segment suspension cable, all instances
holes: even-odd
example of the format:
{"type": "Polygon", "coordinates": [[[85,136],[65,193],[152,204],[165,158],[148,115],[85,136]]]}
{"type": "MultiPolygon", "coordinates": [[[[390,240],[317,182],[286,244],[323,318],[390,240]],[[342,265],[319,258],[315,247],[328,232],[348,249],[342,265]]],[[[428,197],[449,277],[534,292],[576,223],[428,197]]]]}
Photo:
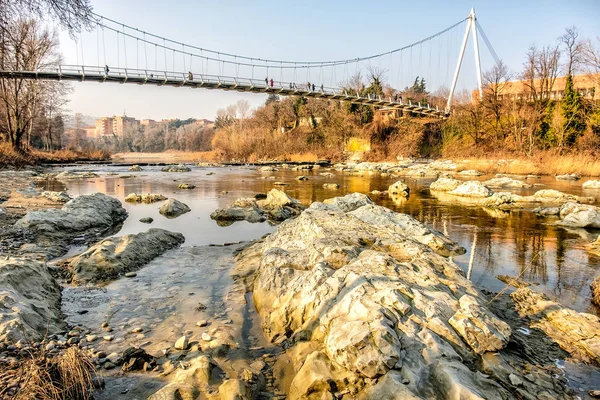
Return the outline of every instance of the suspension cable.
{"type": "Polygon", "coordinates": [[[479,33],[480,33],[482,37],[496,64],[499,65],[501,61],[494,49],[492,45],[484,31],[480,23],[478,21],[477,25],[477,29],[479,33]]]}

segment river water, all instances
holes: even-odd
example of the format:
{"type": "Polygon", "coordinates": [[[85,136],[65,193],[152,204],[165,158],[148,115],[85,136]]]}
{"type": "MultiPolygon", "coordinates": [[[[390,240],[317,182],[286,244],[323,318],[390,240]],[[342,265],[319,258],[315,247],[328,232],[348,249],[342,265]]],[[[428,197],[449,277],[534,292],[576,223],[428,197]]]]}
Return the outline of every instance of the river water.
{"type": "MultiPolygon", "coordinates": [[[[217,167],[213,168],[193,167],[191,172],[179,173],[162,173],[159,166],[146,166],[141,172],[130,172],[126,166],[79,166],[60,168],[60,170],[95,171],[101,177],[61,182],[51,180],[44,183],[45,189],[56,190],[67,189],[70,195],[79,195],[100,192],[116,197],[124,203],[129,215],[118,235],[135,233],[156,227],[184,233],[186,240],[185,246],[226,243],[253,240],[273,231],[274,227],[266,223],[258,224],[238,222],[226,227],[219,226],[208,216],[217,208],[225,207],[238,198],[266,192],[275,187],[281,188],[307,206],[312,202],[355,192],[367,193],[374,190],[382,191],[399,179],[366,172],[355,175],[324,168],[301,172],[289,170],[263,172],[251,167],[217,167]],[[158,213],[160,204],[130,204],[123,201],[125,196],[131,193],[159,193],[186,203],[193,211],[174,219],[167,219],[158,213]],[[195,184],[197,188],[190,190],[176,189],[179,183],[195,184]],[[331,190],[322,188],[324,183],[338,183],[341,189],[331,190]],[[152,217],[155,221],[150,225],[138,222],[141,217],[152,217]],[[309,181],[298,181],[294,178],[301,174],[308,175],[309,181]],[[285,182],[288,186],[275,186],[274,182],[285,182]],[[321,172],[331,172],[333,176],[321,176],[321,172]]],[[[553,219],[537,217],[531,210],[504,212],[441,202],[430,195],[428,187],[432,180],[414,180],[402,178],[411,189],[409,200],[396,200],[386,196],[371,196],[375,202],[396,211],[406,213],[442,232],[467,249],[467,253],[453,259],[479,287],[498,292],[506,285],[497,279],[497,275],[521,276],[522,280],[533,283],[535,291],[543,292],[553,299],[576,310],[598,314],[598,310],[590,303],[591,295],[589,284],[600,272],[600,259],[584,250],[584,245],[595,239],[600,232],[580,229],[565,229],[552,225],[553,219]]],[[[583,191],[580,182],[558,181],[552,176],[527,181],[537,185],[529,189],[511,189],[515,193],[526,195],[543,188],[554,189],[577,195],[600,197],[600,191],[583,191]]],[[[481,176],[473,179],[485,180],[493,176],[481,176]]]]}

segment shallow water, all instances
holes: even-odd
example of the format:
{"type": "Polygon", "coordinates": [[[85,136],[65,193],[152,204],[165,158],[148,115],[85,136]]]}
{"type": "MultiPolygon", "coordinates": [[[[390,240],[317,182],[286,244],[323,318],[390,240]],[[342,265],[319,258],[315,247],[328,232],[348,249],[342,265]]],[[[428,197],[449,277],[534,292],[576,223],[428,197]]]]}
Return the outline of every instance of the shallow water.
{"type": "MultiPolygon", "coordinates": [[[[371,196],[376,203],[407,214],[443,232],[467,249],[467,254],[453,259],[480,288],[499,291],[506,285],[497,279],[497,275],[521,276],[523,280],[533,283],[535,290],[543,292],[555,300],[576,310],[594,313],[598,311],[590,303],[591,295],[589,284],[600,272],[600,259],[588,253],[583,246],[599,235],[600,231],[561,228],[552,225],[553,218],[540,218],[528,210],[507,213],[441,202],[430,195],[428,187],[432,180],[414,180],[402,178],[412,190],[409,200],[395,200],[387,196],[371,196]]],[[[126,167],[112,166],[63,167],[62,169],[93,170],[102,176],[95,179],[74,180],[62,182],[49,181],[44,185],[47,189],[58,190],[66,186],[71,196],[102,192],[122,200],[130,192],[157,193],[176,198],[189,206],[193,211],[174,219],[167,219],[158,213],[160,204],[137,204],[123,203],[130,215],[119,234],[135,233],[155,227],[181,232],[186,236],[185,246],[228,243],[255,239],[275,229],[271,225],[240,222],[222,228],[209,218],[210,213],[241,197],[250,197],[259,192],[264,193],[275,187],[274,182],[289,183],[283,189],[305,205],[328,198],[354,192],[368,193],[373,190],[383,190],[399,179],[368,172],[352,175],[325,168],[308,171],[283,170],[275,172],[262,172],[253,168],[233,167],[211,168],[191,167],[193,171],[184,173],[162,173],[160,167],[146,166],[142,172],[129,172],[126,167]],[[334,182],[340,184],[340,190],[326,190],[321,185],[334,182]],[[179,183],[193,183],[197,188],[190,190],[176,189],[179,183]],[[138,222],[141,217],[154,217],[154,222],[149,225],[138,222]],[[298,181],[293,178],[301,174],[308,175],[309,181],[298,181]],[[320,172],[332,172],[333,177],[319,176],[320,172]],[[129,178],[107,175],[109,173],[133,176],[129,178]]],[[[582,191],[581,182],[557,181],[553,176],[527,181],[539,185],[529,189],[509,189],[517,194],[530,194],[542,188],[555,189],[578,195],[600,197],[600,191],[582,191]]],[[[484,176],[475,178],[458,178],[486,180],[493,176],[484,176]]]]}

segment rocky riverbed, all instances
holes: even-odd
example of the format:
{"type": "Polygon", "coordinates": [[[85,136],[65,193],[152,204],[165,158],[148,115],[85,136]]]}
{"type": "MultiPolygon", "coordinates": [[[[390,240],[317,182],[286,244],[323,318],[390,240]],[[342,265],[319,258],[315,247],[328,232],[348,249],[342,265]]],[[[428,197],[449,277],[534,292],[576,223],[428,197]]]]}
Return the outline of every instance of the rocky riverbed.
{"type": "MultiPolygon", "coordinates": [[[[89,354],[102,381],[95,398],[167,399],[176,398],[345,398],[489,398],[586,398],[599,388],[597,333],[600,329],[589,286],[595,276],[597,193],[594,184],[554,178],[487,176],[476,171],[464,171],[452,162],[419,162],[404,160],[392,163],[346,163],[329,168],[316,165],[275,165],[263,168],[179,165],[171,167],[91,167],[0,173],[1,265],[0,367],[8,370],[31,349],[43,348],[54,354],[74,345],[89,354]],[[539,247],[522,250],[506,241],[518,231],[518,240],[539,247]],[[560,274],[555,276],[553,263],[560,263],[560,274]],[[505,281],[522,288],[505,289],[505,281]]],[[[14,385],[7,374],[0,373],[0,381],[14,385]]]]}

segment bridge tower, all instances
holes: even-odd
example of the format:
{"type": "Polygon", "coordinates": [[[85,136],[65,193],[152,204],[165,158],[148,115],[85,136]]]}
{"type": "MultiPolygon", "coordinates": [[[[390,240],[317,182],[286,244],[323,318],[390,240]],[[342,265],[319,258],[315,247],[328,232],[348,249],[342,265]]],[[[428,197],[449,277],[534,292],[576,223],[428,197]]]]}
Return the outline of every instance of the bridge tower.
{"type": "Polygon", "coordinates": [[[465,52],[468,41],[469,35],[472,31],[473,36],[473,40],[478,87],[480,99],[483,97],[482,76],[480,60],[479,46],[477,32],[477,21],[474,8],[472,8],[468,18],[468,22],[460,51],[458,60],[450,91],[445,111],[447,115],[450,111],[450,108],[457,82],[465,52]]]}

